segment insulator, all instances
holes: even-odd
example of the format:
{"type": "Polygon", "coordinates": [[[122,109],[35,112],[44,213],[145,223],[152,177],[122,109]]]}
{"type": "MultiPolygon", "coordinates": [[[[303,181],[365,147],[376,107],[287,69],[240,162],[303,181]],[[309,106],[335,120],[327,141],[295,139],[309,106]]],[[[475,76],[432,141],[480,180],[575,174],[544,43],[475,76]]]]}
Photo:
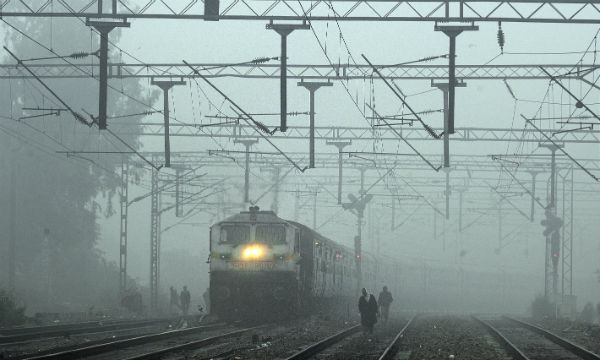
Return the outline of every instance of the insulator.
{"type": "Polygon", "coordinates": [[[77,52],[70,55],[68,56],[71,58],[83,58],[89,56],[89,53],[85,52],[77,52]]]}
{"type": "Polygon", "coordinates": [[[419,60],[419,62],[433,61],[434,60],[440,57],[441,56],[428,56],[430,57],[426,57],[419,60]]]}
{"type": "Polygon", "coordinates": [[[80,114],[76,112],[73,111],[72,114],[75,118],[78,121],[88,126],[92,126],[93,123],[91,124],[80,114]]]}
{"type": "Polygon", "coordinates": [[[444,109],[439,110],[441,109],[434,109],[436,110],[431,109],[429,110],[420,111],[419,114],[429,114],[437,112],[442,112],[443,110],[444,109]]]}
{"type": "Polygon", "coordinates": [[[253,122],[264,132],[268,134],[271,134],[271,131],[263,124],[257,121],[253,122]]]}
{"type": "Polygon", "coordinates": [[[439,139],[440,137],[440,136],[436,134],[434,130],[428,125],[424,123],[423,122],[423,126],[428,133],[433,137],[436,139],[439,139]]]}
{"type": "Polygon", "coordinates": [[[259,63],[264,63],[272,59],[268,57],[259,57],[261,58],[256,58],[252,60],[252,63],[258,64],[259,63]]]}
{"type": "Polygon", "coordinates": [[[503,31],[501,27],[501,22],[498,22],[498,26],[497,39],[499,45],[501,49],[502,54],[503,52],[503,48],[505,43],[505,39],[503,31]]]}

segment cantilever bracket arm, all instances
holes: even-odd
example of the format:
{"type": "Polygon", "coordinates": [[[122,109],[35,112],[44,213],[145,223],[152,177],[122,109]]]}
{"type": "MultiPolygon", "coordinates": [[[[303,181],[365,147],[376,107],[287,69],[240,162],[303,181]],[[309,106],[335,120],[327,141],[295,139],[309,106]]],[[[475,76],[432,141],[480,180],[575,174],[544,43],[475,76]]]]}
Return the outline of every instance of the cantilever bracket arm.
{"type": "Polygon", "coordinates": [[[576,106],[579,107],[580,104],[582,108],[583,107],[597,119],[600,121],[600,117],[595,113],[586,105],[578,98],[563,85],[557,78],[553,76],[545,69],[541,66],[539,68],[547,75],[566,92],[574,99],[578,102],[576,106]]]}

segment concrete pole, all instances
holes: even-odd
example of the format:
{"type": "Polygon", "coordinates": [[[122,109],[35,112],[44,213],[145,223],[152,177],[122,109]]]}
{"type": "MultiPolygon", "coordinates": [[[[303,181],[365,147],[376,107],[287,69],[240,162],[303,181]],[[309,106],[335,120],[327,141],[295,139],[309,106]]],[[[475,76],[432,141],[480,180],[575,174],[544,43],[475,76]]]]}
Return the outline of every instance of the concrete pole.
{"type": "Polygon", "coordinates": [[[249,180],[250,170],[250,149],[252,145],[258,143],[258,139],[244,139],[240,140],[235,138],[234,143],[240,143],[244,145],[246,149],[245,154],[245,171],[244,180],[245,178],[244,187],[244,203],[249,203],[249,184],[250,178],[249,180]]]}
{"type": "Polygon", "coordinates": [[[281,120],[280,125],[280,132],[287,132],[287,36],[295,30],[310,29],[310,26],[304,20],[302,25],[294,24],[275,24],[271,21],[266,27],[268,29],[272,29],[280,35],[281,39],[280,75],[280,116],[281,120]]]}
{"type": "MultiPolygon", "coordinates": [[[[100,47],[99,58],[100,62],[99,77],[99,97],[98,126],[101,131],[107,128],[107,98],[108,76],[108,40],[109,34],[115,27],[129,27],[131,24],[123,20],[122,22],[111,21],[91,20],[88,18],[86,21],[86,26],[94,27],[100,34],[100,47]]],[[[98,2],[98,11],[100,15],[102,12],[102,3],[98,2]]]]}
{"type": "Polygon", "coordinates": [[[169,96],[169,90],[174,86],[183,85],[187,84],[182,80],[177,81],[165,80],[156,81],[152,78],[151,84],[157,86],[161,88],[163,92],[163,108],[164,130],[164,136],[165,158],[165,167],[170,167],[170,149],[169,126],[170,115],[169,112],[169,104],[168,100],[169,96]]]}
{"type": "Polygon", "coordinates": [[[315,93],[320,87],[325,86],[330,86],[334,85],[330,82],[307,82],[303,80],[299,82],[296,85],[304,87],[309,91],[310,96],[309,103],[310,107],[309,142],[309,168],[315,168],[315,103],[315,93]]]}
{"type": "Polygon", "coordinates": [[[345,146],[351,145],[351,141],[328,141],[326,145],[332,145],[338,147],[338,205],[342,203],[342,194],[343,174],[343,162],[342,151],[345,146]]]}

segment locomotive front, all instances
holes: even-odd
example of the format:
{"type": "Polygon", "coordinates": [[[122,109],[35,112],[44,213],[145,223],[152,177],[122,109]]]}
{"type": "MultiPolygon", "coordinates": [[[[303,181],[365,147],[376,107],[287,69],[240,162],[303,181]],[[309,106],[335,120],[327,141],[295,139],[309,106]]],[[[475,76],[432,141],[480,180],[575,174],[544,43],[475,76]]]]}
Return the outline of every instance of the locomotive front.
{"type": "Polygon", "coordinates": [[[299,232],[296,227],[279,218],[271,211],[259,211],[258,207],[251,207],[249,212],[242,212],[212,226],[210,236],[210,284],[211,312],[223,320],[277,318],[292,314],[297,307],[298,297],[298,283],[297,279],[299,254],[299,232]]]}

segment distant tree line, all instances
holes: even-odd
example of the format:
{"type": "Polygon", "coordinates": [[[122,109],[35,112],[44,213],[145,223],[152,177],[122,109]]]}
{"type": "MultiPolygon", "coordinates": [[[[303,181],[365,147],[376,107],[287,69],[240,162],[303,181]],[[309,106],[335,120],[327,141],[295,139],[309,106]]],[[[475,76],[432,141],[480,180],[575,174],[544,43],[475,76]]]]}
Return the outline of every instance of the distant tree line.
{"type": "MultiPolygon", "coordinates": [[[[49,110],[23,110],[27,108],[62,109],[61,105],[34,79],[1,80],[0,115],[0,179],[0,273],[0,288],[4,288],[3,296],[8,296],[8,276],[10,228],[12,222],[16,242],[14,258],[16,268],[14,304],[18,309],[24,306],[37,310],[69,309],[102,304],[118,304],[118,266],[105,260],[95,246],[98,238],[97,219],[101,216],[112,216],[118,208],[112,201],[118,201],[117,191],[120,181],[121,156],[111,155],[66,155],[56,151],[79,150],[126,150],[115,138],[94,126],[90,128],[75,120],[70,112],[60,111],[60,116],[52,115],[26,118],[27,116],[47,114],[57,111],[49,110]],[[15,203],[10,202],[13,191],[15,203]]],[[[94,53],[99,47],[98,35],[90,30],[78,19],[61,20],[35,19],[8,19],[10,24],[42,44],[37,44],[10,27],[5,29],[5,45],[22,59],[54,56],[45,46],[62,56],[80,52],[94,53]]],[[[111,80],[110,84],[118,90],[109,89],[108,116],[140,113],[150,109],[143,104],[153,104],[157,94],[144,89],[137,80],[111,80]]],[[[96,78],[63,80],[45,80],[50,87],[74,109],[88,116],[83,110],[98,115],[98,74],[92,74],[96,78]]],[[[134,130],[124,134],[119,133],[119,121],[135,125],[141,121],[141,115],[109,120],[109,127],[132,147],[139,148],[140,143],[134,130]]],[[[81,59],[68,58],[70,62],[82,64],[98,63],[97,56],[88,56],[81,59]]],[[[122,53],[112,45],[109,61],[120,61],[122,53]]],[[[119,31],[115,30],[110,35],[111,42],[118,43],[119,31]]],[[[15,63],[13,59],[4,55],[4,63],[15,63]]],[[[64,63],[63,59],[43,61],[64,63]]],[[[24,64],[36,64],[35,60],[24,64]]]]}

